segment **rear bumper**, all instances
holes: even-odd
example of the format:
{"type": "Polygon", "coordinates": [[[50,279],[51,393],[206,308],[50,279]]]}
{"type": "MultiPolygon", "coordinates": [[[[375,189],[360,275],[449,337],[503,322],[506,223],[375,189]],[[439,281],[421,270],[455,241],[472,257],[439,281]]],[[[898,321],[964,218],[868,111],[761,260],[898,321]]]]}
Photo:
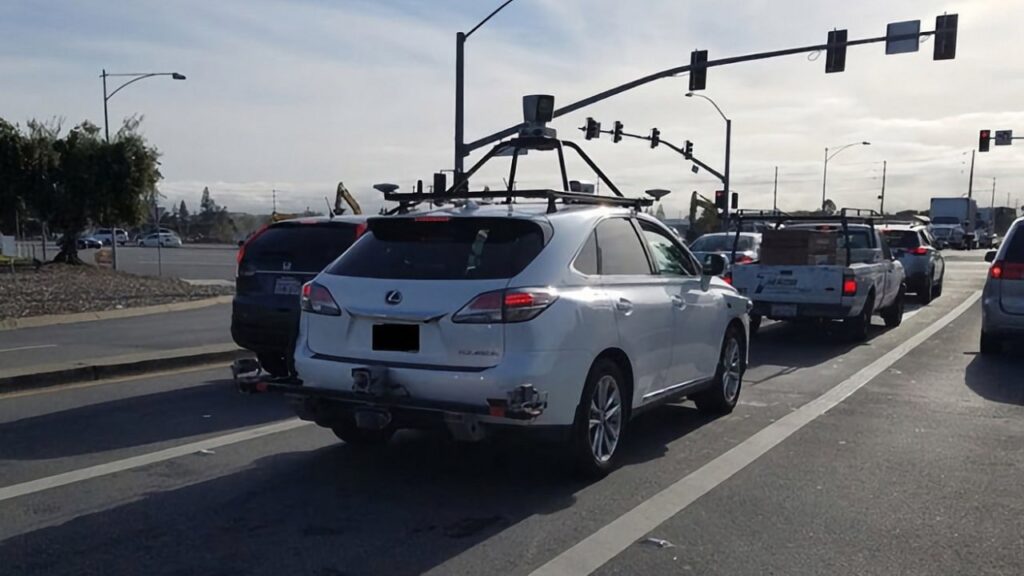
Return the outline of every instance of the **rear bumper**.
{"type": "Polygon", "coordinates": [[[856,314],[852,306],[839,304],[807,304],[776,302],[760,302],[754,301],[751,314],[757,315],[775,320],[816,319],[843,319],[856,314]],[[792,316],[781,316],[773,313],[773,306],[792,306],[796,308],[796,314],[792,316]]]}
{"type": "Polygon", "coordinates": [[[1024,314],[1009,314],[1001,307],[998,294],[987,291],[983,294],[982,311],[982,331],[987,334],[1005,337],[1024,338],[1024,314]]]}
{"type": "Polygon", "coordinates": [[[507,355],[500,364],[486,369],[424,366],[401,363],[387,364],[326,356],[314,353],[301,343],[295,349],[295,369],[305,388],[316,392],[296,391],[299,395],[316,398],[339,404],[343,410],[358,407],[377,407],[399,412],[407,410],[437,412],[448,418],[459,416],[471,416],[485,423],[521,426],[567,426],[572,424],[592,358],[589,354],[577,351],[533,352],[513,356],[507,355]],[[526,384],[542,396],[545,404],[543,410],[528,417],[512,413],[509,397],[526,384]],[[366,394],[357,381],[353,371],[368,371],[380,376],[387,383],[388,394],[366,394]],[[507,404],[505,410],[497,409],[503,402],[507,404]]]}
{"type": "Polygon", "coordinates": [[[231,325],[231,334],[234,341],[241,347],[260,353],[290,355],[298,333],[299,310],[283,310],[239,302],[237,296],[233,302],[231,325]]]}

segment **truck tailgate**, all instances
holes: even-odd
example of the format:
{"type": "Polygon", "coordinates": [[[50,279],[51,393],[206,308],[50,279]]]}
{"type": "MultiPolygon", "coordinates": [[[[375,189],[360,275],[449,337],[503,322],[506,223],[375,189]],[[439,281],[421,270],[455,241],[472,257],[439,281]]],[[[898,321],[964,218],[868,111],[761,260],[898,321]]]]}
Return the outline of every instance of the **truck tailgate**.
{"type": "Polygon", "coordinates": [[[770,302],[804,304],[840,304],[842,300],[842,286],[845,267],[839,266],[773,266],[753,264],[733,267],[733,284],[741,294],[757,302],[770,302]]]}

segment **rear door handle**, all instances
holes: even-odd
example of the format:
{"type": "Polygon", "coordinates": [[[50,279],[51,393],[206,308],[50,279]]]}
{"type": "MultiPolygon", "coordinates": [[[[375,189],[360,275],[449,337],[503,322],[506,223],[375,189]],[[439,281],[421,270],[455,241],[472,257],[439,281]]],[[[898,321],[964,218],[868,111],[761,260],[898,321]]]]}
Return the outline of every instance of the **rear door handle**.
{"type": "Polygon", "coordinates": [[[623,312],[628,315],[632,312],[633,308],[632,302],[627,299],[623,298],[619,298],[616,303],[616,309],[623,312]]]}

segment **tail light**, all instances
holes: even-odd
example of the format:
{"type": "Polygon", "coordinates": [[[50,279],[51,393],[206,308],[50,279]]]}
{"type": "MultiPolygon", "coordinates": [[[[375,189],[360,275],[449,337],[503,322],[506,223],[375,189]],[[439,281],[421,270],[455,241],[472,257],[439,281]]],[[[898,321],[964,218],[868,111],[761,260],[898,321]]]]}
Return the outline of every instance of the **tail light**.
{"type": "Polygon", "coordinates": [[[855,278],[851,277],[844,277],[843,281],[842,290],[842,296],[852,296],[856,295],[857,291],[857,283],[855,278]]]}
{"type": "Polygon", "coordinates": [[[1002,261],[997,261],[990,266],[989,277],[996,280],[1024,280],[1024,263],[1009,263],[1002,261]]]}
{"type": "Polygon", "coordinates": [[[356,225],[355,232],[355,238],[358,239],[366,232],[368,226],[367,222],[362,222],[356,225]]]}
{"type": "Polygon", "coordinates": [[[340,316],[341,312],[340,308],[335,301],[328,290],[323,286],[315,282],[309,282],[303,285],[301,295],[301,309],[306,312],[323,315],[336,316],[340,316]]]}
{"type": "Polygon", "coordinates": [[[265,224],[259,228],[247,239],[243,243],[240,247],[236,255],[236,277],[240,275],[241,271],[240,266],[243,260],[247,246],[253,241],[265,232],[268,228],[270,224],[265,224]]]}
{"type": "Polygon", "coordinates": [[[755,260],[748,255],[744,254],[736,255],[735,264],[747,264],[751,263],[755,260]]]}
{"type": "Polygon", "coordinates": [[[494,291],[480,294],[464,306],[452,317],[452,321],[458,323],[511,323],[528,321],[536,317],[556,301],[558,297],[554,290],[543,288],[525,288],[494,291]]]}
{"type": "Polygon", "coordinates": [[[733,285],[733,276],[731,271],[723,274],[722,277],[723,281],[730,285],[730,286],[733,285]]]}
{"type": "Polygon", "coordinates": [[[927,248],[923,246],[919,246],[908,251],[910,254],[919,256],[928,254],[927,248]]]}

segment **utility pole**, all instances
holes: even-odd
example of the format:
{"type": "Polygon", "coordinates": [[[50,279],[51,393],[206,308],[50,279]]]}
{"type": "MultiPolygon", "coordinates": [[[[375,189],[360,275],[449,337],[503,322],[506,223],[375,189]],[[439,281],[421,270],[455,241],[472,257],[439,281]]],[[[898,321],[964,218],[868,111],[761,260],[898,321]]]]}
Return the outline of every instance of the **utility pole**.
{"type": "Polygon", "coordinates": [[[975,162],[975,150],[972,148],[972,154],[969,178],[968,197],[967,195],[969,201],[967,209],[967,214],[968,224],[966,232],[970,234],[974,232],[974,223],[975,215],[971,213],[971,207],[973,200],[973,178],[975,162]]]}
{"type": "Polygon", "coordinates": [[[272,214],[276,214],[277,213],[276,208],[276,189],[272,189],[272,214]]]}
{"type": "Polygon", "coordinates": [[[773,212],[778,210],[777,202],[778,182],[778,166],[775,166],[775,170],[773,194],[773,212]]]}
{"type": "Polygon", "coordinates": [[[880,201],[880,212],[884,218],[885,213],[884,211],[885,193],[886,177],[887,161],[883,160],[883,171],[881,189],[881,193],[879,197],[880,201]]]}
{"type": "Polygon", "coordinates": [[[991,198],[990,211],[990,233],[994,235],[995,225],[995,218],[994,205],[995,201],[996,179],[997,178],[993,177],[991,198]]]}

